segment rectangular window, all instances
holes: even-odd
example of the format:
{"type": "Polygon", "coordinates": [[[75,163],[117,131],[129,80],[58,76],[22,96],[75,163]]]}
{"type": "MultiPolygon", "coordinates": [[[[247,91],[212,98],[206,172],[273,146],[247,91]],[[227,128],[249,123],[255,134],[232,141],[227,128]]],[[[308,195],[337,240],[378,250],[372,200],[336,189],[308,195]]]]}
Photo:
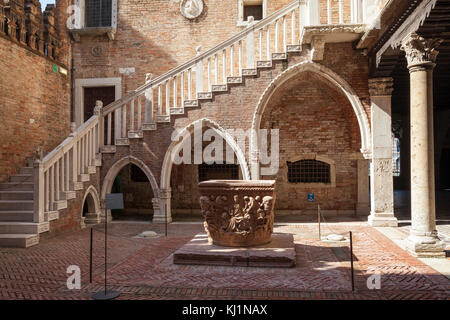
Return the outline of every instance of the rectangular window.
{"type": "Polygon", "coordinates": [[[86,27],[111,27],[112,7],[112,0],[86,0],[86,10],[85,15],[86,23],[86,27]]]}
{"type": "Polygon", "coordinates": [[[212,180],[235,180],[239,179],[239,166],[234,164],[212,164],[210,165],[206,164],[202,164],[198,166],[199,182],[203,181],[212,180]]]}
{"type": "Polygon", "coordinates": [[[324,162],[315,160],[301,160],[294,162],[287,162],[288,170],[288,182],[293,183],[331,183],[330,165],[324,162]]]}

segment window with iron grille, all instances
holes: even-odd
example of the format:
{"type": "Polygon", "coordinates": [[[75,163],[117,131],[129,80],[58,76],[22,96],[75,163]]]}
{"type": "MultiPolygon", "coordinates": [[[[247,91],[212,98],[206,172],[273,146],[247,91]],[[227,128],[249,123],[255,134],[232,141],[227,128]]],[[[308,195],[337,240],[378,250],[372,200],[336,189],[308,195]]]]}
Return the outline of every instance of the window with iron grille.
{"type": "Polygon", "coordinates": [[[198,174],[199,182],[209,180],[239,180],[239,166],[234,164],[210,164],[212,165],[205,164],[201,164],[198,168],[198,174]]]}
{"type": "Polygon", "coordinates": [[[294,162],[287,162],[288,170],[288,182],[293,183],[331,183],[330,170],[330,164],[321,161],[310,159],[306,160],[301,160],[294,162]]]}
{"type": "Polygon", "coordinates": [[[111,27],[112,7],[112,0],[86,0],[86,27],[111,27]]]}
{"type": "Polygon", "coordinates": [[[400,176],[400,139],[393,137],[392,153],[393,167],[393,176],[397,177],[400,176]]]}

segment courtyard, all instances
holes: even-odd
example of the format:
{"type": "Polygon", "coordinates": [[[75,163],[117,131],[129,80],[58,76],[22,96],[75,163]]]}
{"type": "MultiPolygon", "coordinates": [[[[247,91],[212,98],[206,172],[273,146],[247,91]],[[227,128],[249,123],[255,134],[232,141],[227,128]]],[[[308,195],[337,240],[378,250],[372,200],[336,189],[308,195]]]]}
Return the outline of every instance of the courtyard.
{"type": "MultiPolygon", "coordinates": [[[[219,266],[175,265],[172,260],[174,251],[192,239],[194,235],[204,231],[201,221],[186,221],[170,223],[165,237],[165,224],[152,224],[147,222],[127,221],[113,222],[108,225],[108,289],[121,291],[120,299],[284,299],[381,299],[385,300],[410,299],[448,299],[450,295],[450,279],[428,264],[436,264],[448,272],[450,241],[450,227],[447,219],[438,219],[438,231],[447,244],[447,259],[416,259],[396,244],[408,235],[409,222],[400,219],[400,228],[378,228],[368,227],[367,222],[341,218],[338,223],[331,218],[322,225],[322,237],[332,233],[345,235],[353,231],[353,247],[355,262],[355,292],[351,290],[349,242],[318,241],[317,223],[307,222],[276,222],[273,232],[293,234],[296,254],[296,266],[291,268],[223,267],[219,266]],[[377,272],[381,276],[380,289],[369,289],[366,280],[377,272]],[[154,238],[136,238],[139,233],[151,230],[159,235],[154,238]]],[[[39,245],[29,248],[0,248],[0,299],[91,299],[92,294],[103,289],[104,277],[104,233],[103,224],[94,226],[93,261],[93,283],[89,284],[89,256],[90,232],[88,228],[41,241],[39,245]],[[78,265],[81,270],[81,289],[69,290],[66,285],[68,275],[66,271],[69,265],[78,265]]]]}

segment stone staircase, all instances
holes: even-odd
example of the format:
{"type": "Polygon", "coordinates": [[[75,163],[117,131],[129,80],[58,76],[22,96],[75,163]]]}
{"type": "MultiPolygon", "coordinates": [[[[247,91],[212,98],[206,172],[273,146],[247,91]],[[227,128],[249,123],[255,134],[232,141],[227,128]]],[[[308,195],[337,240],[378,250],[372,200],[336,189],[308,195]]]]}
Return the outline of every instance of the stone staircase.
{"type": "Polygon", "coordinates": [[[249,20],[249,26],[238,34],[202,54],[199,49],[195,58],[175,68],[153,80],[149,79],[145,84],[105,107],[98,101],[92,117],[78,128],[72,128],[72,134],[49,154],[36,160],[28,162],[26,167],[20,168],[19,173],[10,177],[10,182],[0,183],[0,246],[15,247],[28,247],[39,243],[39,234],[49,231],[51,221],[59,218],[59,211],[71,205],[70,200],[75,199],[77,190],[83,190],[85,182],[89,181],[101,165],[103,156],[116,153],[116,146],[130,146],[130,139],[143,139],[145,131],[156,131],[158,123],[171,123],[171,116],[184,115],[187,108],[201,107],[202,101],[212,101],[216,94],[231,94],[230,87],[244,85],[246,77],[257,78],[262,70],[272,68],[275,63],[288,61],[289,54],[301,54],[304,30],[311,22],[306,16],[311,10],[303,2],[296,1],[258,22],[249,20]]]}
{"type": "Polygon", "coordinates": [[[29,166],[20,168],[18,174],[10,176],[10,181],[6,182],[0,183],[0,242],[3,246],[14,247],[28,247],[38,243],[39,239],[39,233],[48,231],[48,223],[44,226],[33,222],[34,210],[34,195],[33,168],[29,160],[29,166]]]}

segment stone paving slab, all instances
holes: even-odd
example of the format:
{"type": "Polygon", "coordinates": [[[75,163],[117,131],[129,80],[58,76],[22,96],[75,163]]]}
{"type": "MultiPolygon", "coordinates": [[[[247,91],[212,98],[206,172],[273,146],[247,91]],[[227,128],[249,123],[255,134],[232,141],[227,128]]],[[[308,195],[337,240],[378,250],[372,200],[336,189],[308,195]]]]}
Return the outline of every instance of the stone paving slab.
{"type": "Polygon", "coordinates": [[[242,247],[222,247],[209,243],[207,235],[204,232],[196,235],[192,239],[173,254],[173,264],[200,265],[236,266],[247,267],[272,267],[276,268],[281,267],[294,267],[296,257],[294,243],[294,239],[291,234],[275,233],[272,236],[272,241],[268,244],[260,246],[244,248],[242,247]]]}

